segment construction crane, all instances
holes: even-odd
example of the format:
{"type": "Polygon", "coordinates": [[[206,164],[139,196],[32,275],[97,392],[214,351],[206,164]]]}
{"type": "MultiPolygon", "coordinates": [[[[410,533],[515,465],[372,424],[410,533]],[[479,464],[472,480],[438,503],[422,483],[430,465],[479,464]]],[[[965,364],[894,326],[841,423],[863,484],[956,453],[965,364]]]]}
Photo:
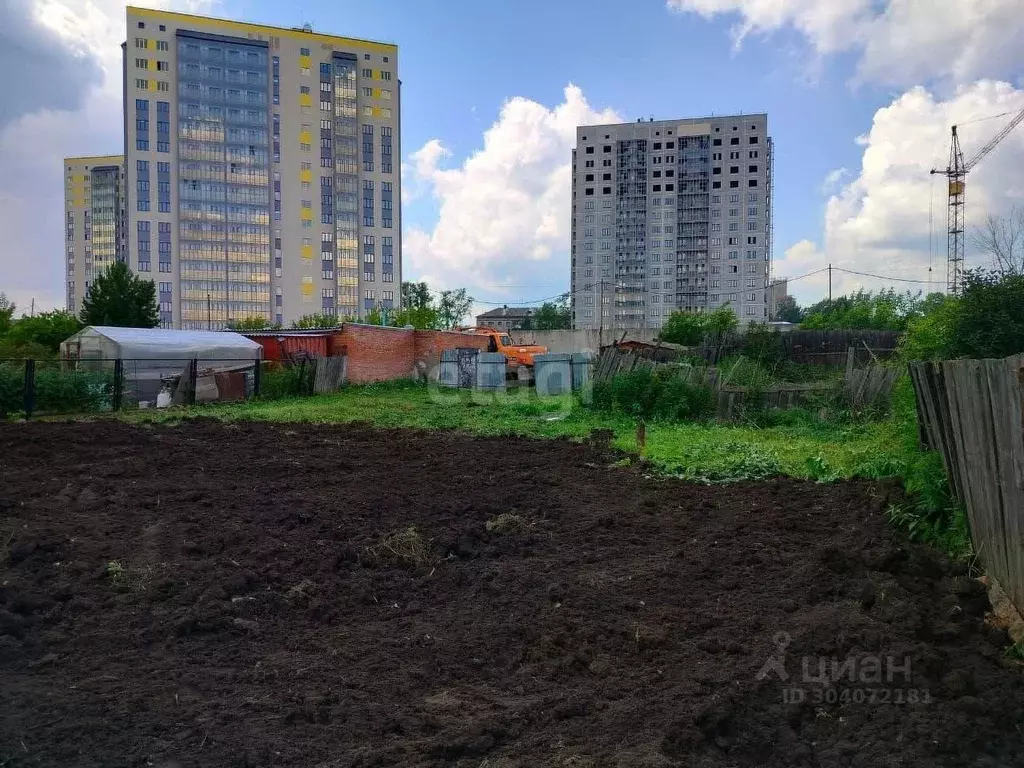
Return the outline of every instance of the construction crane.
{"type": "Polygon", "coordinates": [[[967,174],[985,157],[1016,127],[1024,120],[1024,110],[1020,110],[1009,123],[972,157],[970,161],[965,162],[959,139],[957,125],[952,125],[949,163],[947,169],[932,169],[930,174],[942,174],[948,178],[947,284],[947,293],[955,296],[960,294],[963,280],[965,221],[964,207],[965,203],[965,184],[967,174]]]}

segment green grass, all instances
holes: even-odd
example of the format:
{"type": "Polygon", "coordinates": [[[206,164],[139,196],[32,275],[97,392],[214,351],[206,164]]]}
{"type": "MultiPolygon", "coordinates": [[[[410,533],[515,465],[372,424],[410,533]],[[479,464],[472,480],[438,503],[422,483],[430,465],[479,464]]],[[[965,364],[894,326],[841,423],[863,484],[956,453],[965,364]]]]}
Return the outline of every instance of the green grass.
{"type": "MultiPolygon", "coordinates": [[[[725,482],[781,475],[824,482],[855,478],[900,478],[911,497],[907,504],[890,513],[890,518],[917,538],[933,544],[960,558],[971,550],[964,514],[953,508],[939,456],[918,450],[912,387],[901,380],[894,395],[894,413],[884,420],[858,419],[842,412],[825,418],[805,409],[778,413],[772,425],[648,422],[643,458],[665,475],[703,482],[725,482]]],[[[330,395],[164,411],[136,411],[121,416],[132,421],[166,421],[201,415],[228,420],[324,423],[368,422],[376,426],[459,430],[478,435],[520,435],[529,437],[583,439],[596,429],[612,429],[614,448],[637,454],[637,421],[625,414],[594,411],[568,396],[539,400],[531,390],[500,396],[439,391],[410,381],[355,387],[330,395]]]]}

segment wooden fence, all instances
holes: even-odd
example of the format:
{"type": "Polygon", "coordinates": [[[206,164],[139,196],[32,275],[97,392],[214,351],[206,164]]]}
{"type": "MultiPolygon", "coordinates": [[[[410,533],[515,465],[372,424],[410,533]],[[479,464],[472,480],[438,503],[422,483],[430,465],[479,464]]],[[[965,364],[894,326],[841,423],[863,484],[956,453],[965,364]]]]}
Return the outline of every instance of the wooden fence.
{"type": "MultiPolygon", "coordinates": [[[[695,383],[705,384],[711,388],[715,396],[717,418],[726,421],[741,418],[746,408],[752,405],[767,408],[788,409],[802,406],[835,388],[837,384],[826,382],[779,382],[753,393],[747,388],[722,382],[719,368],[699,366],[683,366],[659,361],[656,348],[604,347],[595,365],[594,382],[602,382],[618,375],[640,370],[651,370],[667,366],[674,368],[676,375],[695,383]]],[[[865,368],[855,368],[855,350],[849,349],[846,356],[847,366],[844,387],[851,405],[857,409],[871,406],[887,408],[898,370],[870,364],[865,368]]]]}
{"type": "Polygon", "coordinates": [[[975,548],[988,571],[1001,582],[1018,609],[1024,611],[1024,394],[1024,356],[1019,355],[1003,360],[969,360],[910,363],[910,371],[916,395],[922,442],[941,453],[953,493],[967,510],[975,548]]]}
{"type": "MultiPolygon", "coordinates": [[[[895,331],[855,330],[795,330],[779,334],[779,342],[783,358],[795,363],[842,366],[846,362],[849,348],[854,348],[856,363],[866,363],[876,360],[888,360],[896,354],[900,333],[895,331]]],[[[743,335],[738,333],[709,334],[699,347],[698,354],[711,364],[716,363],[722,358],[742,353],[745,341],[743,335]]]]}

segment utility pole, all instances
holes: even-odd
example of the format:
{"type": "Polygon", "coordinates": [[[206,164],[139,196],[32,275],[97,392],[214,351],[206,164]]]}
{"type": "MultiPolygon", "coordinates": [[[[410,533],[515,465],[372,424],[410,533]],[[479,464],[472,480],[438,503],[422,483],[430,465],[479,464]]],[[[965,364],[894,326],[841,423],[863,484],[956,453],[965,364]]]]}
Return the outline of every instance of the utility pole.
{"type": "Polygon", "coordinates": [[[209,291],[206,298],[207,300],[207,320],[208,330],[212,330],[212,322],[211,301],[211,297],[209,291]]]}
{"type": "Polygon", "coordinates": [[[832,302],[832,266],[829,262],[828,269],[828,279],[829,301],[830,306],[832,302]]]}

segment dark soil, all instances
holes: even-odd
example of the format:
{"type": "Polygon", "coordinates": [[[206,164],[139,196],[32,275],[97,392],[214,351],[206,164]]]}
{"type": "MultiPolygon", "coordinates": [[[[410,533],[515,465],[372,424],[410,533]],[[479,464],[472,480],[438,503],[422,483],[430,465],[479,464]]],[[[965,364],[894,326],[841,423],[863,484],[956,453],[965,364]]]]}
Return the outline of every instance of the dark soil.
{"type": "Polygon", "coordinates": [[[985,590],[937,555],[905,543],[884,521],[888,489],[864,483],[823,485],[785,480],[710,487],[648,478],[591,446],[346,427],[197,422],[175,427],[137,428],[113,422],[0,426],[0,766],[565,766],[864,766],[1024,766],[1024,675],[1001,653],[1006,637],[984,625],[985,590]],[[831,686],[819,680],[819,659],[837,675],[831,686]]]}

